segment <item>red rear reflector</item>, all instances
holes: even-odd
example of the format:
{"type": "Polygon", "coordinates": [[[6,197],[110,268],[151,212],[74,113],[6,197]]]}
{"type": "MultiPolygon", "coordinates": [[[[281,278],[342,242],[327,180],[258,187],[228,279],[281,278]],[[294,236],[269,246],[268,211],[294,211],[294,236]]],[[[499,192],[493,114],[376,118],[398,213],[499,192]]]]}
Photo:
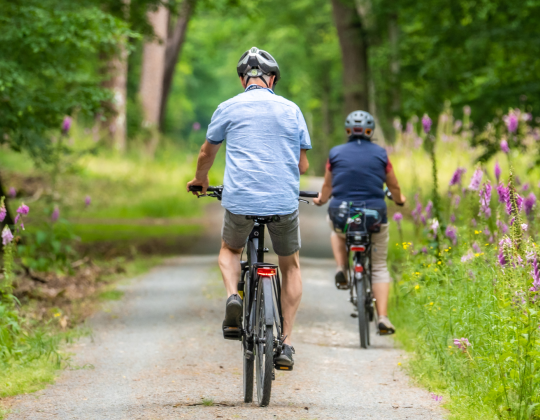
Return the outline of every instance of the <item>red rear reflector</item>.
{"type": "Polygon", "coordinates": [[[262,268],[258,268],[257,270],[257,274],[261,276],[268,276],[268,277],[277,275],[276,274],[276,269],[274,268],[269,268],[266,267],[262,268]]]}
{"type": "Polygon", "coordinates": [[[354,252],[364,252],[366,250],[365,246],[351,246],[351,251],[354,252]]]}
{"type": "Polygon", "coordinates": [[[354,133],[358,134],[362,134],[363,132],[363,128],[361,127],[354,127],[353,130],[354,133]]]}
{"type": "Polygon", "coordinates": [[[364,266],[359,265],[355,266],[355,272],[360,272],[360,273],[364,271],[363,267],[364,266]]]}

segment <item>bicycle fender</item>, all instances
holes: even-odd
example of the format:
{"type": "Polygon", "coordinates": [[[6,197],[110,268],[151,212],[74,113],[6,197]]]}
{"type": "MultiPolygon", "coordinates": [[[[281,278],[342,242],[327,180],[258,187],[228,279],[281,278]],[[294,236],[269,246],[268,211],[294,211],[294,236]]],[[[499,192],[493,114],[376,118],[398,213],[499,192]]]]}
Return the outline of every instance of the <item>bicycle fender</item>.
{"type": "Polygon", "coordinates": [[[264,298],[265,316],[265,324],[268,326],[273,326],[274,320],[274,307],[273,300],[272,281],[272,277],[266,277],[262,278],[262,282],[264,298]]]}

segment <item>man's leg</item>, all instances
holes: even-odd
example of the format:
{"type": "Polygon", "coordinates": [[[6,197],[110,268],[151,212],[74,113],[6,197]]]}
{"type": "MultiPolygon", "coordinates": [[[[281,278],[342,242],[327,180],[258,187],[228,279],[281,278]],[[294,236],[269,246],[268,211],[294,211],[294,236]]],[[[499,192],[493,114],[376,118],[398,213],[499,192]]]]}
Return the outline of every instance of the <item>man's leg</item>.
{"type": "Polygon", "coordinates": [[[302,292],[302,283],[299,259],[299,253],[298,251],[287,257],[279,256],[279,264],[282,275],[282,291],[281,302],[284,321],[283,329],[283,333],[286,337],[285,343],[290,345],[293,326],[296,314],[301,300],[302,292]]]}
{"type": "Polygon", "coordinates": [[[227,297],[238,293],[237,287],[241,272],[240,261],[242,249],[234,249],[230,247],[222,240],[221,248],[218,260],[219,266],[222,274],[223,280],[227,293],[227,297]]]}

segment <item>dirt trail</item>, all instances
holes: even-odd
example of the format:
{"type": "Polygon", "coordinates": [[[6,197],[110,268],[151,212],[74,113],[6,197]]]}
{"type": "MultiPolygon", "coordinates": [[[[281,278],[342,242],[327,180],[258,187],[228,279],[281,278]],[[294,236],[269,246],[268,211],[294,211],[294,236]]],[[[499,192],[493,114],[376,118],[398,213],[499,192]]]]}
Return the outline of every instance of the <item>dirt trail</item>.
{"type": "MultiPolygon", "coordinates": [[[[412,386],[398,365],[405,353],[393,348],[391,339],[372,335],[373,348],[360,351],[356,319],[350,317],[352,307],[347,301],[347,292],[337,291],[333,285],[333,261],[323,258],[331,255],[324,209],[301,205],[303,254],[314,258],[302,258],[304,292],[293,339],[296,351],[294,372],[277,372],[273,388],[271,406],[264,408],[242,402],[242,360],[240,343],[223,340],[220,329],[224,308],[224,291],[214,255],[174,258],[124,288],[126,297],[92,318],[93,337],[84,339],[72,347],[74,354],[73,365],[81,368],[64,371],[55,385],[34,394],[17,397],[9,419],[108,419],[265,419],[442,419],[444,412],[426,391],[412,386]]],[[[213,206],[206,251],[219,249],[220,207],[213,206]]]]}

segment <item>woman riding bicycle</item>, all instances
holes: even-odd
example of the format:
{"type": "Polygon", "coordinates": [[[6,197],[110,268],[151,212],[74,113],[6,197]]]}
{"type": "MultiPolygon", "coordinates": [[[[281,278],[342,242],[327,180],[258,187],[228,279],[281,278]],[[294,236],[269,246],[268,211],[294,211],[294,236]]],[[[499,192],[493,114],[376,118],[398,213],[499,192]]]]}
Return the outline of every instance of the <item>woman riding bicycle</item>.
{"type": "Polygon", "coordinates": [[[384,184],[386,184],[397,204],[404,204],[406,199],[401,192],[397,179],[385,149],[371,142],[375,127],[374,118],[366,111],[355,111],[348,115],[345,124],[348,142],[331,149],[326,168],[324,183],[319,197],[313,200],[316,205],[322,206],[332,197],[328,211],[328,215],[332,229],[331,242],[334,255],[338,266],[335,278],[337,288],[345,288],[348,284],[348,256],[344,231],[347,218],[342,216],[351,204],[379,211],[382,216],[381,232],[372,234],[372,285],[379,317],[379,331],[383,334],[391,334],[395,332],[395,328],[388,319],[387,310],[390,276],[387,266],[387,257],[389,237],[389,229],[385,199],[384,184]]]}

